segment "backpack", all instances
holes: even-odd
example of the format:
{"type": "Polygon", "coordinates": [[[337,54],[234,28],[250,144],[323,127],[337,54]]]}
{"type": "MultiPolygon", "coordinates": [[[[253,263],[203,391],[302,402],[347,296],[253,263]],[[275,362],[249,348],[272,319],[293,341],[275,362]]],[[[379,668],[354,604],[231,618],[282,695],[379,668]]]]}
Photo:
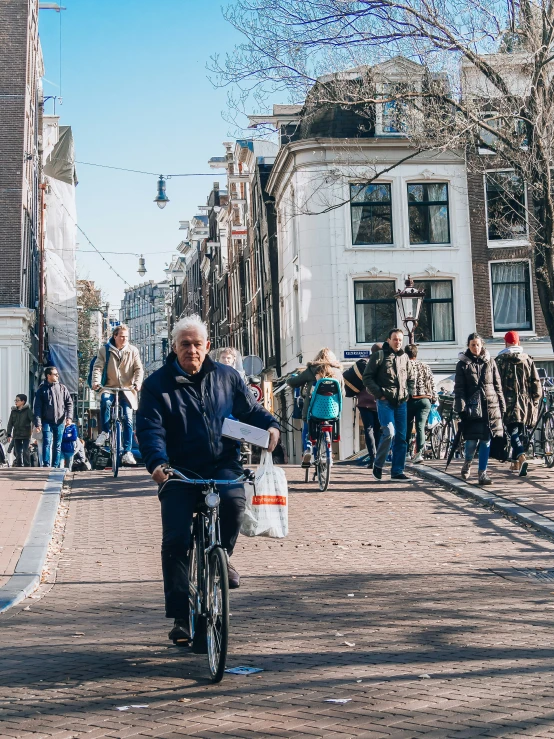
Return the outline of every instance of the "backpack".
{"type": "MultiPolygon", "coordinates": [[[[106,359],[101,379],[101,385],[105,386],[107,379],[107,371],[109,358],[110,345],[108,341],[105,346],[106,354],[106,359]]],[[[98,355],[95,355],[91,360],[89,366],[89,370],[87,379],[87,383],[88,387],[92,389],[92,381],[94,366],[98,355]]]]}
{"type": "Polygon", "coordinates": [[[317,380],[312,393],[308,410],[308,419],[332,420],[340,417],[342,409],[342,394],[340,382],[335,378],[324,377],[317,380]]]}
{"type": "Polygon", "coordinates": [[[343,377],[345,386],[345,394],[348,398],[356,396],[364,387],[362,378],[367,364],[367,360],[362,358],[357,360],[354,364],[343,373],[343,377]]]}

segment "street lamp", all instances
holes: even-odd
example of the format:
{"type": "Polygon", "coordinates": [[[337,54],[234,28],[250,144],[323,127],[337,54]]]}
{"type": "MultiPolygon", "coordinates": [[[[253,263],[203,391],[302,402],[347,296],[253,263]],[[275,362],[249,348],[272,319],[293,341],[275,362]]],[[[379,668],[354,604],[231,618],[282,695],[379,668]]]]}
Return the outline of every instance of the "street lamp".
{"type": "Polygon", "coordinates": [[[168,197],[166,193],[166,185],[164,176],[160,175],[157,185],[157,195],[154,200],[157,204],[160,209],[162,209],[170,202],[168,197]]]}
{"type": "Polygon", "coordinates": [[[143,277],[147,271],[145,265],[145,260],[143,256],[141,255],[139,259],[139,266],[137,271],[140,277],[143,277]]]}
{"type": "Polygon", "coordinates": [[[414,332],[418,324],[418,320],[422,304],[425,294],[425,290],[419,290],[415,287],[414,282],[409,275],[406,280],[404,289],[396,292],[395,296],[401,316],[402,322],[408,333],[409,344],[413,343],[414,332]]]}

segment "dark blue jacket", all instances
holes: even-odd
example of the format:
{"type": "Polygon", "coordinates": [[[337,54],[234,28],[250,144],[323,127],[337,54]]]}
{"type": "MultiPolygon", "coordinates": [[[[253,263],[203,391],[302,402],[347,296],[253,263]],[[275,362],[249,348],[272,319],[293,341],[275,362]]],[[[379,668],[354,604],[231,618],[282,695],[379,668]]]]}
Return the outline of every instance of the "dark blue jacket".
{"type": "Polygon", "coordinates": [[[67,387],[60,382],[50,383],[45,379],[39,387],[36,393],[34,403],[34,420],[35,426],[40,426],[44,422],[58,425],[62,423],[67,419],[73,419],[73,401],[67,387]]]}
{"type": "Polygon", "coordinates": [[[241,421],[263,429],[280,427],[274,417],[254,400],[246,385],[236,370],[229,366],[214,362],[208,357],[204,360],[201,382],[195,382],[180,374],[175,365],[176,356],[172,351],[163,367],[148,377],[142,387],[136,426],[140,451],[147,468],[151,473],[159,464],[167,464],[207,475],[211,469],[238,460],[238,446],[236,441],[222,437],[221,432],[224,419],[232,416],[241,421]]]}

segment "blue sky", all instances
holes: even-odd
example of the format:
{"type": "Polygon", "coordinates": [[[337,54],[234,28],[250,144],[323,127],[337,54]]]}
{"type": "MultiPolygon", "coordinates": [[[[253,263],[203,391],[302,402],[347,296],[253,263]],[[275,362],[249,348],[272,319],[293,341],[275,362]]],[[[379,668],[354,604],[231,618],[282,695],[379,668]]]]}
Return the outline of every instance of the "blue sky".
{"type": "MultiPolygon", "coordinates": [[[[221,0],[59,0],[67,8],[62,15],[62,105],[56,108],[62,124],[73,127],[78,160],[161,173],[211,172],[206,163],[210,157],[223,155],[222,141],[229,139],[229,124],[221,117],[226,105],[226,90],[214,88],[207,78],[206,64],[213,53],[229,52],[242,37],[222,18],[221,0]]],[[[142,280],[137,274],[138,258],[120,252],[144,253],[148,272],[144,279],[162,280],[164,263],[169,261],[184,232],[179,232],[179,221],[194,216],[198,204],[204,204],[212,182],[223,178],[216,169],[207,177],[170,179],[166,189],[171,202],[161,211],[153,202],[156,192],[156,177],[77,165],[79,184],[77,190],[78,221],[81,228],[101,251],[119,253],[104,256],[132,286],[142,280]]],[[[40,10],[40,32],[45,62],[44,95],[59,94],[60,14],[50,10],[40,10]]],[[[79,276],[95,280],[111,304],[119,307],[125,286],[96,254],[83,253],[91,248],[80,233],[78,264],[79,276]]],[[[49,102],[46,111],[53,112],[49,102]]]]}

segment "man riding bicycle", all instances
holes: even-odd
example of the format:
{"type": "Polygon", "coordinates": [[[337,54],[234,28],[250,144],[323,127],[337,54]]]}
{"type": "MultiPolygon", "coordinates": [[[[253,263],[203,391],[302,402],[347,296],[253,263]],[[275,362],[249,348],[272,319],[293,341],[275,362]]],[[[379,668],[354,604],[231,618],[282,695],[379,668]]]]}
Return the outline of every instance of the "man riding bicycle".
{"type": "MultiPolygon", "coordinates": [[[[164,366],[148,377],[143,386],[137,417],[137,434],[142,457],[154,481],[160,485],[169,479],[163,468],[171,466],[191,477],[233,480],[244,472],[240,461],[240,445],[235,441],[221,437],[223,420],[231,416],[243,422],[270,431],[269,451],[273,451],[279,439],[278,423],[271,414],[256,402],[238,372],[230,366],[212,361],[208,355],[210,347],[206,324],[196,315],[179,320],[172,332],[172,350],[164,366]]],[[[188,565],[192,519],[197,503],[202,497],[201,489],[171,480],[164,486],[160,501],[162,521],[162,568],[164,583],[166,617],[176,619],[168,637],[176,643],[186,643],[189,639],[189,594],[188,565]]],[[[220,520],[222,544],[230,557],[239,533],[245,507],[244,485],[238,484],[220,489],[220,520]]],[[[240,583],[239,573],[228,564],[229,588],[238,588],[240,583]]]]}
{"type": "Polygon", "coordinates": [[[119,391],[119,400],[121,405],[123,418],[123,453],[122,462],[127,465],[134,466],[136,461],[132,453],[133,431],[133,411],[137,410],[138,403],[137,398],[143,380],[144,372],[138,348],[129,343],[129,328],[124,324],[119,324],[114,330],[108,345],[100,347],[94,366],[92,377],[92,387],[94,391],[102,390],[101,401],[101,432],[94,443],[99,446],[103,446],[109,438],[111,409],[116,391],[110,391],[110,388],[126,387],[131,389],[119,391]],[[106,377],[105,386],[101,385],[103,373],[106,377]]]}

